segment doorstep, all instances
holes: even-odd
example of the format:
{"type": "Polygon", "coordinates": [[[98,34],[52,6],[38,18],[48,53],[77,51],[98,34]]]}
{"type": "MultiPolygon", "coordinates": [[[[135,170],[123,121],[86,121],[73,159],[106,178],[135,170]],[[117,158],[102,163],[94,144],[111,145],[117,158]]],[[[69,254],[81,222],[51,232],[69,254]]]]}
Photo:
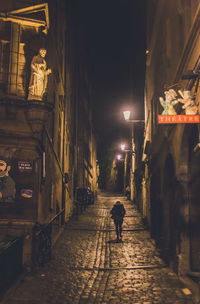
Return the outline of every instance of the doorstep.
{"type": "Polygon", "coordinates": [[[200,304],[200,276],[193,275],[196,273],[190,273],[186,276],[180,276],[179,278],[183,283],[187,287],[189,288],[193,295],[194,296],[195,304],[200,304]]]}

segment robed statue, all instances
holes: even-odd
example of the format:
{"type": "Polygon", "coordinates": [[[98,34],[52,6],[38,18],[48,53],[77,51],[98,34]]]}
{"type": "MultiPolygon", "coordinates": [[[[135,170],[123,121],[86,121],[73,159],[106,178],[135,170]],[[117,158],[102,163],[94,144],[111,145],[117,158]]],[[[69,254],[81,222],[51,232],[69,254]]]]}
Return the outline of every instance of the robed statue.
{"type": "Polygon", "coordinates": [[[45,59],[44,59],[46,55],[46,49],[42,48],[39,51],[38,55],[34,56],[31,62],[31,74],[29,86],[28,90],[29,90],[28,96],[28,100],[38,100],[42,101],[43,97],[44,94],[46,90],[47,84],[48,75],[52,72],[51,69],[47,69],[47,65],[45,59]]]}

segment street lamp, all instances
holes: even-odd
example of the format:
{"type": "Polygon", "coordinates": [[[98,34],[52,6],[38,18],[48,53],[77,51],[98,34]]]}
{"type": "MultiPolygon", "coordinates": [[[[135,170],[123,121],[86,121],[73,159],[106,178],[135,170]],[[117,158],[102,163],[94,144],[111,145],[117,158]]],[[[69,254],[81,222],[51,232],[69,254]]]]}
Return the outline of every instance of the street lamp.
{"type": "Polygon", "coordinates": [[[124,149],[126,148],[126,145],[125,144],[121,144],[121,149],[124,153],[124,165],[123,180],[123,191],[124,195],[126,192],[127,176],[127,152],[131,151],[132,150],[128,150],[124,149]]]}
{"type": "Polygon", "coordinates": [[[132,128],[131,143],[131,150],[132,154],[131,165],[130,179],[131,197],[131,201],[135,200],[134,199],[134,176],[136,161],[135,145],[134,134],[134,123],[140,122],[144,122],[144,120],[130,120],[131,111],[127,110],[123,112],[124,117],[125,121],[132,124],[132,128]]]}
{"type": "Polygon", "coordinates": [[[119,154],[115,157],[119,160],[121,160],[122,156],[119,154]]]}
{"type": "Polygon", "coordinates": [[[121,144],[121,150],[124,151],[126,146],[125,144],[121,144]]]}
{"type": "Polygon", "coordinates": [[[128,121],[130,117],[130,113],[132,113],[128,110],[123,112],[124,116],[124,118],[127,122],[128,121]]]}
{"type": "Polygon", "coordinates": [[[125,149],[126,147],[126,145],[124,144],[119,145],[121,146],[121,150],[124,152],[130,152],[134,153],[136,152],[129,149],[125,149]]]}
{"type": "Polygon", "coordinates": [[[137,122],[144,122],[144,120],[130,120],[130,117],[131,111],[127,110],[123,112],[124,117],[125,121],[132,123],[137,122]]]}

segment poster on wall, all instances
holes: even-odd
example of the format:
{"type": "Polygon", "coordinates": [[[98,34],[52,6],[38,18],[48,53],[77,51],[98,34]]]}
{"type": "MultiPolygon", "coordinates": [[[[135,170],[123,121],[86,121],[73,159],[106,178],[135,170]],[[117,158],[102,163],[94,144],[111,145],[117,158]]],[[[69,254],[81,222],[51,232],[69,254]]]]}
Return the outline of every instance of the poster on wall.
{"type": "Polygon", "coordinates": [[[10,150],[5,148],[0,149],[0,203],[15,203],[23,199],[31,199],[33,196],[33,162],[26,160],[20,160],[13,158],[12,154],[10,150]]]}
{"type": "Polygon", "coordinates": [[[0,159],[0,202],[11,202],[15,201],[16,193],[16,186],[15,182],[13,178],[10,174],[11,166],[11,162],[8,160],[0,159]]]}
{"type": "Polygon", "coordinates": [[[160,103],[163,108],[161,115],[158,115],[158,123],[161,124],[170,124],[191,123],[200,123],[200,118],[198,106],[199,106],[199,102],[196,100],[196,96],[192,92],[188,90],[184,90],[183,93],[180,89],[177,94],[175,90],[171,89],[168,89],[170,90],[164,92],[166,98],[160,97],[159,98],[160,103]],[[175,108],[177,104],[181,104],[181,108],[184,113],[180,115],[178,115],[175,108]]]}

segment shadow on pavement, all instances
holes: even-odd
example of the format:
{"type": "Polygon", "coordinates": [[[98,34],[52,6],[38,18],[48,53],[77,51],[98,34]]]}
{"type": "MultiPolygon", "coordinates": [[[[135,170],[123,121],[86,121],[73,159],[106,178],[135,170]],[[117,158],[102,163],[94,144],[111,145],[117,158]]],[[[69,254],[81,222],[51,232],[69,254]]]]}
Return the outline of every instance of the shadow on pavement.
{"type": "Polygon", "coordinates": [[[110,240],[106,243],[122,243],[123,241],[122,240],[118,240],[118,242],[115,238],[114,240],[110,240]]]}

